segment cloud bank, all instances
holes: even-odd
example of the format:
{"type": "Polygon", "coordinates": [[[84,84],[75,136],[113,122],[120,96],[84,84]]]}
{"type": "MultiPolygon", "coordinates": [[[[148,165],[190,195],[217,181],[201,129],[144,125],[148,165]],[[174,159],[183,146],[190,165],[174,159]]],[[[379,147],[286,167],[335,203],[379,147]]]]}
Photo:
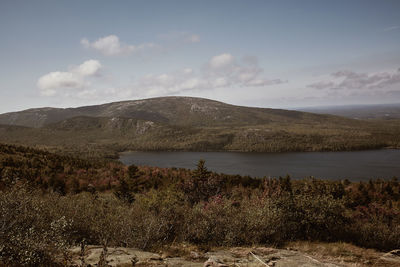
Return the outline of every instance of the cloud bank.
{"type": "MultiPolygon", "coordinates": [[[[212,57],[201,65],[197,70],[190,68],[184,68],[176,71],[156,74],[152,73],[141,76],[130,83],[122,86],[116,86],[116,79],[105,80],[101,83],[96,83],[93,77],[99,77],[99,72],[102,68],[102,64],[96,60],[88,60],[77,66],[71,68],[67,71],[55,71],[44,75],[38,79],[37,85],[42,95],[47,96],[61,95],[65,97],[71,97],[83,99],[116,99],[138,97],[147,97],[173,95],[177,95],[188,92],[197,94],[206,91],[211,91],[217,89],[224,89],[226,90],[246,88],[247,89],[257,87],[262,88],[268,86],[281,84],[287,82],[280,79],[270,79],[265,77],[256,57],[246,57],[239,59],[229,53],[222,53],[212,57]]],[[[109,51],[116,51],[122,47],[117,46],[109,51]]]]}
{"type": "Polygon", "coordinates": [[[197,72],[190,68],[186,68],[172,73],[152,74],[145,75],[132,84],[122,88],[111,90],[111,94],[118,94],[122,96],[145,96],[147,97],[165,95],[178,94],[188,91],[198,91],[211,90],[219,88],[247,87],[263,87],[287,82],[280,79],[268,79],[262,76],[263,70],[259,66],[257,59],[254,57],[248,57],[238,60],[232,55],[228,53],[222,53],[211,58],[206,62],[201,70],[197,72]]]}
{"type": "Polygon", "coordinates": [[[400,69],[395,70],[382,72],[368,73],[356,72],[347,70],[343,70],[332,73],[329,75],[328,79],[309,84],[307,87],[320,90],[363,90],[361,91],[377,89],[388,87],[395,84],[400,83],[400,69]]]}

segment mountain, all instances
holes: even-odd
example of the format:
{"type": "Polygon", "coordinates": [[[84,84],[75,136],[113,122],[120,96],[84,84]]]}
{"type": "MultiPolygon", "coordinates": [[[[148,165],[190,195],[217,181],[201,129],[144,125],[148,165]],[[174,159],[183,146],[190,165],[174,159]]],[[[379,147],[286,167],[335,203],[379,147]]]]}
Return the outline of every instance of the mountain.
{"type": "Polygon", "coordinates": [[[301,120],[310,121],[316,121],[325,120],[328,116],[319,115],[302,112],[277,109],[244,107],[231,105],[208,99],[188,97],[162,97],[140,100],[117,102],[100,105],[61,109],[59,108],[47,108],[29,109],[24,111],[0,114],[0,124],[24,126],[38,128],[59,122],[68,119],[81,116],[91,117],[126,118],[132,118],[166,124],[172,125],[189,126],[210,126],[233,125],[250,125],[263,124],[273,122],[288,122],[301,120]]]}
{"type": "Polygon", "coordinates": [[[140,100],[117,102],[99,105],[65,109],[55,108],[43,108],[0,114],[0,142],[36,146],[44,146],[54,150],[91,156],[103,156],[126,150],[178,150],[211,151],[215,150],[272,152],[285,151],[329,151],[378,148],[387,147],[400,147],[400,121],[372,121],[356,120],[337,116],[276,109],[236,106],[208,99],[188,97],[162,97],[140,100]]]}

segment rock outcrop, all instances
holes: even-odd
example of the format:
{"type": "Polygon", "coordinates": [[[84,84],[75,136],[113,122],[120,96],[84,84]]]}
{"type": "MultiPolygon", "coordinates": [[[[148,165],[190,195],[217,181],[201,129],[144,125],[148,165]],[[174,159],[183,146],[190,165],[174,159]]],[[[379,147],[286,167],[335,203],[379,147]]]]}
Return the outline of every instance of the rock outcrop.
{"type": "MultiPolygon", "coordinates": [[[[264,266],[285,267],[315,267],[360,266],[400,266],[400,249],[384,254],[374,262],[348,262],[339,258],[317,258],[295,249],[281,249],[261,247],[253,248],[245,248],[239,247],[228,249],[219,249],[206,252],[196,251],[187,251],[179,256],[163,252],[157,253],[148,252],[132,248],[108,248],[106,261],[109,266],[152,266],[156,267],[160,266],[201,267],[260,267],[264,266]]],[[[99,246],[88,246],[85,250],[85,254],[84,261],[87,266],[98,266],[99,259],[102,253],[103,248],[99,246]]],[[[81,249],[78,247],[70,250],[72,258],[72,266],[81,266],[81,249]]]]}

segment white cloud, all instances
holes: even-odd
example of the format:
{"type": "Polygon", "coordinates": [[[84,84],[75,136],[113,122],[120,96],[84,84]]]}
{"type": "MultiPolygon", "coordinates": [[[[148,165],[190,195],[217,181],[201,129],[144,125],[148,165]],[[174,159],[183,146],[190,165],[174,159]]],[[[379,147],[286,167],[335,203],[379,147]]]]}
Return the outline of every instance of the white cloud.
{"type": "Polygon", "coordinates": [[[115,35],[110,35],[98,39],[98,40],[91,42],[88,39],[84,38],[81,40],[81,44],[86,48],[90,48],[96,50],[104,55],[109,56],[124,55],[140,51],[147,49],[150,49],[158,47],[158,45],[151,43],[145,43],[137,45],[130,45],[120,42],[119,37],[115,35]]]}
{"type": "Polygon", "coordinates": [[[148,75],[145,76],[140,79],[134,84],[130,86],[130,89],[135,92],[140,92],[147,96],[150,96],[164,94],[174,94],[189,90],[195,90],[201,88],[204,81],[190,74],[186,76],[179,75],[179,72],[174,74],[148,75]]]}
{"type": "Polygon", "coordinates": [[[246,57],[239,61],[232,55],[228,53],[223,53],[215,56],[210,59],[206,67],[206,74],[209,78],[214,80],[214,84],[217,84],[219,88],[224,84],[229,85],[245,87],[259,87],[271,85],[276,84],[284,83],[286,82],[279,79],[274,79],[272,80],[262,77],[263,70],[258,64],[257,58],[253,57],[246,57]]]}
{"type": "Polygon", "coordinates": [[[226,87],[230,84],[227,78],[223,77],[219,77],[214,80],[212,81],[211,82],[212,87],[217,88],[226,87]]]}
{"type": "MultiPolygon", "coordinates": [[[[81,76],[76,74],[77,73],[65,72],[61,72],[57,71],[55,72],[51,72],[39,78],[39,79],[37,84],[39,88],[47,92],[54,92],[54,89],[59,88],[78,88],[83,86],[83,80],[81,76]]],[[[46,94],[49,95],[49,93],[46,94]]]]}
{"type": "Polygon", "coordinates": [[[86,61],[77,67],[72,70],[72,71],[77,73],[83,76],[88,76],[95,75],[98,73],[102,66],[100,62],[96,60],[89,60],[87,61],[86,61]]]}
{"type": "Polygon", "coordinates": [[[209,63],[209,66],[214,69],[226,68],[227,67],[232,65],[234,61],[234,59],[232,55],[227,53],[223,53],[225,54],[222,54],[212,57],[209,63]]]}
{"type": "Polygon", "coordinates": [[[93,76],[98,74],[102,66],[100,62],[96,60],[89,60],[84,62],[80,65],[72,68],[68,71],[63,72],[59,71],[55,71],[44,75],[38,79],[37,85],[40,90],[41,94],[45,96],[53,96],[57,94],[57,89],[74,88],[84,88],[87,83],[85,79],[87,77],[93,76]]]}

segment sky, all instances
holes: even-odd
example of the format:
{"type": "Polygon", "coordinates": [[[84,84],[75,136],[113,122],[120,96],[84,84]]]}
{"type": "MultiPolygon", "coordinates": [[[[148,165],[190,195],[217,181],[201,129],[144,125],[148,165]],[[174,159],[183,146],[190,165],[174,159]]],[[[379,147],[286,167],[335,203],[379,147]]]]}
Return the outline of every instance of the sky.
{"type": "Polygon", "coordinates": [[[263,107],[286,108],[333,105],[400,103],[400,0],[333,0],[282,0],[204,1],[184,0],[180,1],[166,0],[121,1],[1,0],[0,9],[0,113],[39,107],[71,107],[164,96],[189,96],[209,98],[232,104],[263,107]]]}

